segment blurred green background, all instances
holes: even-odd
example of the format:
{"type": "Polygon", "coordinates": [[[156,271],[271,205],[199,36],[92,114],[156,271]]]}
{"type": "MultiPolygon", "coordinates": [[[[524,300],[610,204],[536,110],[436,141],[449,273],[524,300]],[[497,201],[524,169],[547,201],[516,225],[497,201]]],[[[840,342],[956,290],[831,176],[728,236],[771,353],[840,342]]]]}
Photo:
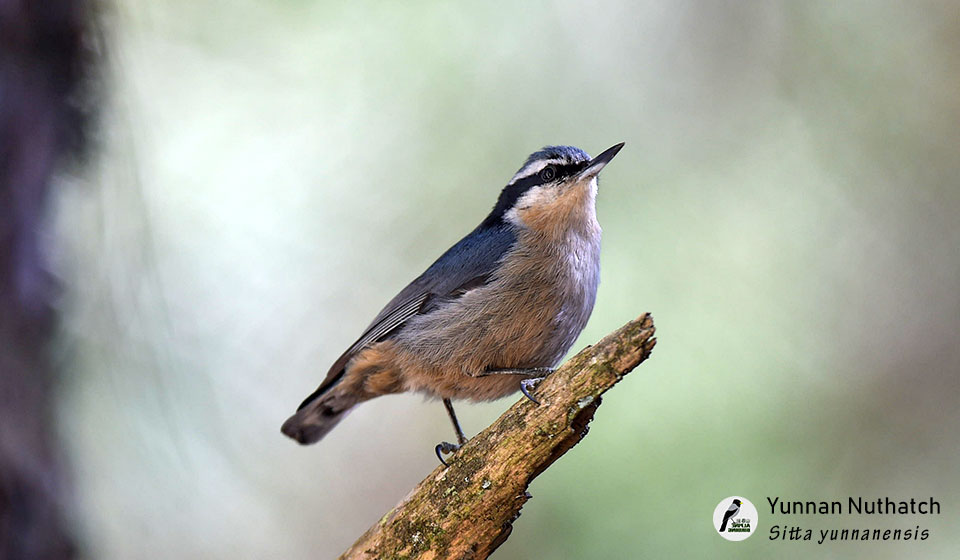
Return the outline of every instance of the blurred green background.
{"type": "MultiPolygon", "coordinates": [[[[801,2],[431,2],[175,1],[156,3],[124,1],[103,11],[110,83],[96,161],[84,171],[63,175],[55,209],[57,268],[63,283],[61,424],[75,470],[76,516],[90,558],[322,558],[337,556],[436,465],[431,446],[451,435],[442,405],[410,394],[363,404],[320,445],[303,449],[280,435],[280,424],[387,300],[486,215],[501,188],[529,153],[547,144],[574,144],[594,154],[621,140],[627,145],[602,178],[597,210],[604,232],[601,285],[595,311],[575,350],[647,310],[655,314],[659,343],[651,359],[608,395],[586,439],[532,484],[530,501],[497,558],[771,557],[956,558],[960,487],[960,343],[960,10],[955,3],[801,2]],[[944,514],[933,517],[771,517],[765,498],[823,500],[859,497],[938,498],[944,514]],[[811,527],[929,528],[926,542],[814,544],[767,541],[774,523],[811,527]],[[714,534],[710,518],[718,501],[736,493],[750,498],[760,510],[759,534],[742,543],[727,543],[714,534]]],[[[458,407],[468,434],[486,427],[512,400],[458,407]]]]}

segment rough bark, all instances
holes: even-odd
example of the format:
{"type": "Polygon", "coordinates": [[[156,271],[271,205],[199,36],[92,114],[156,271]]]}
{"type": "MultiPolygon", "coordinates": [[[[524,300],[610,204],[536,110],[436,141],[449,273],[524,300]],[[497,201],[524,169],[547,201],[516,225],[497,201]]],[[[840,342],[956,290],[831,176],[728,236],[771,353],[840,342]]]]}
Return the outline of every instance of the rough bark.
{"type": "Polygon", "coordinates": [[[644,314],[573,357],[541,383],[535,393],[541,406],[522,398],[490,426],[472,439],[449,460],[450,468],[438,467],[392,510],[360,537],[340,559],[421,559],[448,558],[478,560],[488,557],[509,535],[523,505],[531,497],[526,491],[530,482],[583,438],[604,393],[649,356],[656,342],[652,317],[644,314]]]}

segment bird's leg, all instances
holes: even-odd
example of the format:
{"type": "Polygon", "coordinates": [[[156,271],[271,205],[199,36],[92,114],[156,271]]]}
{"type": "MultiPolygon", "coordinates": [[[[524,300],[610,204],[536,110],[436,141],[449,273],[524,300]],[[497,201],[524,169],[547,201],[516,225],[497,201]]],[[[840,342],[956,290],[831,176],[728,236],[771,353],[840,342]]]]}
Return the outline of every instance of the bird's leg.
{"type": "Polygon", "coordinates": [[[467,438],[464,435],[455,413],[450,399],[444,398],[442,400],[452,423],[457,437],[458,443],[454,444],[447,442],[442,442],[436,446],[435,451],[438,458],[443,465],[447,468],[448,464],[443,459],[443,453],[452,453],[458,450],[461,446],[467,442],[467,438]]]}
{"type": "Polygon", "coordinates": [[[537,367],[533,368],[514,368],[487,370],[476,376],[481,377],[492,375],[515,375],[534,376],[531,378],[520,381],[520,389],[524,396],[536,405],[541,404],[529,393],[544,379],[546,375],[553,372],[554,368],[544,367],[537,367]]]}
{"type": "Polygon", "coordinates": [[[467,440],[460,426],[451,402],[450,398],[443,398],[443,403],[446,409],[454,428],[458,441],[459,445],[465,444],[467,440]]]}

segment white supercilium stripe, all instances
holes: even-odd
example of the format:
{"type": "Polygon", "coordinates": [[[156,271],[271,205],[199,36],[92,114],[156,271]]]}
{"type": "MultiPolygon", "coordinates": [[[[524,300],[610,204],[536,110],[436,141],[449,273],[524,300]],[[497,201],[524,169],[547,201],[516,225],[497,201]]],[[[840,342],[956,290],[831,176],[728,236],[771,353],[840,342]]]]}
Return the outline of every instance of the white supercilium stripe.
{"type": "Polygon", "coordinates": [[[548,160],[540,160],[532,162],[521,169],[515,174],[508,184],[512,184],[519,180],[530,176],[540,172],[545,167],[552,164],[557,165],[562,165],[570,163],[564,159],[550,159],[548,160]]]}

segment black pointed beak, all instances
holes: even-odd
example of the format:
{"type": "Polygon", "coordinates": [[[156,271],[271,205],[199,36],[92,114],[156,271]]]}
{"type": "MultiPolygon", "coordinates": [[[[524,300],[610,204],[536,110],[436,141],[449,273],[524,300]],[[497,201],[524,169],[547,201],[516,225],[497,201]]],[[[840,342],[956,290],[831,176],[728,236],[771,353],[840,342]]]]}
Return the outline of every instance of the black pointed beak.
{"type": "Polygon", "coordinates": [[[609,148],[591,160],[586,168],[582,170],[580,174],[582,178],[589,178],[594,177],[599,174],[602,169],[614,158],[624,145],[625,143],[621,142],[609,148]]]}

